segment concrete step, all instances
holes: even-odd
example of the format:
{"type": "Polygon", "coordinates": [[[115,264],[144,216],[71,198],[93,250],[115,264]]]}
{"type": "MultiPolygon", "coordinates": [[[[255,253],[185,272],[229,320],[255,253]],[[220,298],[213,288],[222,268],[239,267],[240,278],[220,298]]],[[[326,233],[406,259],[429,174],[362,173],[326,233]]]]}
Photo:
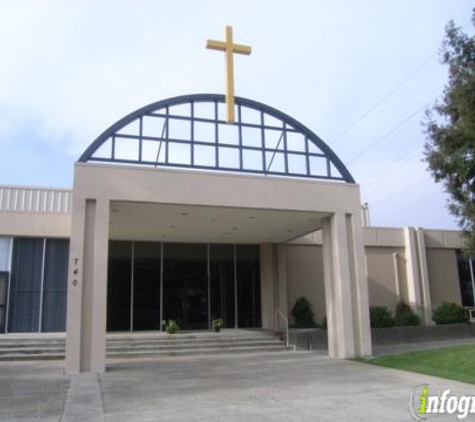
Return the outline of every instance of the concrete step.
{"type": "Polygon", "coordinates": [[[224,350],[220,348],[210,348],[189,350],[185,352],[178,350],[175,351],[171,350],[158,351],[158,350],[143,351],[111,352],[107,352],[107,358],[113,359],[122,358],[155,357],[166,356],[179,356],[202,355],[236,354],[241,353],[257,353],[286,351],[290,350],[283,345],[276,346],[261,346],[253,347],[231,348],[224,350]]]}
{"type": "Polygon", "coordinates": [[[66,354],[62,353],[52,353],[30,354],[23,354],[14,353],[6,355],[0,355],[0,361],[27,361],[48,360],[64,360],[66,354]]]}
{"type": "Polygon", "coordinates": [[[209,342],[205,343],[199,342],[184,344],[139,344],[119,344],[111,346],[109,343],[107,346],[107,352],[121,351],[125,351],[129,350],[133,351],[144,350],[155,350],[159,351],[164,350],[181,350],[185,352],[190,350],[215,348],[224,350],[229,349],[240,348],[276,346],[283,346],[280,341],[271,340],[267,341],[263,340],[264,341],[244,342],[209,342]]]}
{"type": "Polygon", "coordinates": [[[53,347],[31,348],[22,348],[18,347],[14,348],[4,349],[0,348],[0,358],[5,355],[16,354],[35,355],[52,353],[55,354],[65,354],[65,347],[53,347]]]}
{"type": "Polygon", "coordinates": [[[5,350],[17,348],[33,348],[33,349],[37,348],[60,347],[65,347],[65,342],[47,342],[35,343],[25,342],[15,341],[17,342],[8,343],[0,342],[0,350],[5,350]]]}
{"type": "Polygon", "coordinates": [[[161,339],[149,340],[141,340],[135,341],[131,340],[125,341],[107,341],[107,347],[113,347],[119,345],[128,345],[132,347],[137,346],[155,346],[159,347],[164,346],[178,346],[182,345],[184,346],[192,344],[216,344],[216,343],[233,345],[234,344],[251,344],[257,342],[280,342],[279,338],[265,337],[252,339],[230,339],[226,338],[218,339],[208,339],[204,340],[198,339],[189,339],[185,340],[172,338],[165,340],[161,339]]]}
{"type": "MultiPolygon", "coordinates": [[[[107,334],[107,358],[125,358],[151,356],[176,356],[218,354],[250,353],[269,352],[287,350],[283,341],[269,333],[256,331],[231,331],[218,333],[211,332],[181,333],[173,335],[162,333],[107,334]]],[[[0,361],[47,360],[55,359],[60,360],[64,359],[65,353],[65,340],[58,338],[32,339],[0,339],[0,361]]]]}

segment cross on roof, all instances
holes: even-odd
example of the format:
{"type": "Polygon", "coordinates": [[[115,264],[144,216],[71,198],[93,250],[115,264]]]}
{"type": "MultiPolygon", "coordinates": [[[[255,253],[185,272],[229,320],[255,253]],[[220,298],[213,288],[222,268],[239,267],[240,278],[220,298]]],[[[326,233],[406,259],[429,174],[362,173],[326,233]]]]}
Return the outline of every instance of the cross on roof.
{"type": "Polygon", "coordinates": [[[227,80],[226,99],[227,109],[227,123],[234,123],[234,60],[233,53],[250,55],[252,51],[251,46],[242,45],[233,43],[233,31],[231,26],[226,26],[225,37],[225,41],[207,40],[207,48],[226,52],[225,53],[227,80]]]}

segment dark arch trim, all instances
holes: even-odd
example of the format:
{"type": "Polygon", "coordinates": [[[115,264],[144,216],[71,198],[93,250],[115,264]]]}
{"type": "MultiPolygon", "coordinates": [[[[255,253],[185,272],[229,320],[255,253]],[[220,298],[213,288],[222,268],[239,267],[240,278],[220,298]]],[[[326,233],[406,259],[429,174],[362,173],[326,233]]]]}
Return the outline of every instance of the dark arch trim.
{"type": "MultiPolygon", "coordinates": [[[[93,142],[89,146],[79,158],[79,162],[97,161],[92,156],[103,144],[118,131],[135,120],[154,111],[168,107],[189,103],[206,102],[214,102],[225,103],[225,96],[218,94],[193,94],[169,98],[150,104],[139,109],[122,118],[106,130],[93,142]]],[[[298,132],[302,134],[318,148],[322,151],[322,152],[341,174],[341,179],[349,183],[355,183],[355,181],[346,167],[339,158],[327,144],[307,127],[288,115],[272,107],[256,101],[240,97],[235,97],[235,105],[246,107],[265,113],[274,118],[290,125],[298,132]]],[[[265,170],[259,173],[266,174],[265,170]]],[[[285,176],[285,172],[281,175],[285,176]]]]}

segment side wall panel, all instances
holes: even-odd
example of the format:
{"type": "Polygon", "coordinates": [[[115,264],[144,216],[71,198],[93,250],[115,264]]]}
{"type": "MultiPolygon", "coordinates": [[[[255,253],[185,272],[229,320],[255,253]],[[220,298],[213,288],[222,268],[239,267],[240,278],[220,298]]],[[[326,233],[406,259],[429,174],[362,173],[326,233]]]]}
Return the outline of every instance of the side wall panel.
{"type": "Polygon", "coordinates": [[[291,311],[296,302],[300,297],[304,296],[311,302],[317,323],[325,316],[325,297],[323,273],[323,252],[321,246],[307,245],[287,245],[286,249],[287,253],[287,272],[288,294],[288,303],[289,315],[291,318],[291,311]]]}
{"type": "Polygon", "coordinates": [[[455,250],[443,249],[431,249],[426,250],[428,265],[431,297],[433,307],[443,301],[452,301],[461,304],[461,297],[457,263],[455,250]]]}
{"type": "Polygon", "coordinates": [[[385,306],[393,311],[395,308],[399,299],[404,300],[407,304],[407,281],[405,268],[404,251],[402,248],[365,247],[368,272],[368,279],[369,299],[370,305],[385,306]],[[394,262],[394,253],[398,253],[397,260],[397,275],[394,262]]]}

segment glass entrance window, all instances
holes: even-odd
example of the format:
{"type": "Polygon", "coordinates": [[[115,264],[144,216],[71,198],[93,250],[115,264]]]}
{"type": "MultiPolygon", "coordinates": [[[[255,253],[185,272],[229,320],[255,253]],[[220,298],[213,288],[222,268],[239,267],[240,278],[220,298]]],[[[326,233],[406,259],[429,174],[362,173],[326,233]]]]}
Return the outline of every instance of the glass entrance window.
{"type": "Polygon", "coordinates": [[[178,320],[182,330],[205,329],[211,328],[212,319],[222,318],[226,328],[260,327],[261,323],[259,245],[160,243],[154,242],[110,241],[109,250],[107,322],[107,331],[127,331],[160,330],[162,320],[178,320]]]}
{"type": "Polygon", "coordinates": [[[260,282],[259,245],[236,245],[236,263],[237,285],[238,319],[238,326],[241,328],[261,327],[261,315],[260,311],[261,307],[260,282]]]}
{"type": "Polygon", "coordinates": [[[161,244],[157,242],[134,242],[133,247],[133,315],[133,330],[156,330],[160,329],[160,280],[161,272],[160,268],[161,262],[161,244]]]}
{"type": "Polygon", "coordinates": [[[210,247],[210,271],[211,303],[211,320],[219,318],[223,320],[225,328],[234,328],[236,320],[235,295],[236,286],[235,281],[235,246],[227,244],[212,244],[210,247]]]}
{"type": "Polygon", "coordinates": [[[208,283],[207,250],[207,244],[188,244],[166,243],[164,247],[163,263],[164,267],[163,280],[163,315],[166,320],[171,319],[178,320],[183,330],[208,328],[208,283]]]}
{"type": "Polygon", "coordinates": [[[107,305],[107,331],[131,331],[131,297],[132,287],[131,283],[132,261],[132,242],[126,241],[111,241],[109,244],[108,284],[107,305]]]}

